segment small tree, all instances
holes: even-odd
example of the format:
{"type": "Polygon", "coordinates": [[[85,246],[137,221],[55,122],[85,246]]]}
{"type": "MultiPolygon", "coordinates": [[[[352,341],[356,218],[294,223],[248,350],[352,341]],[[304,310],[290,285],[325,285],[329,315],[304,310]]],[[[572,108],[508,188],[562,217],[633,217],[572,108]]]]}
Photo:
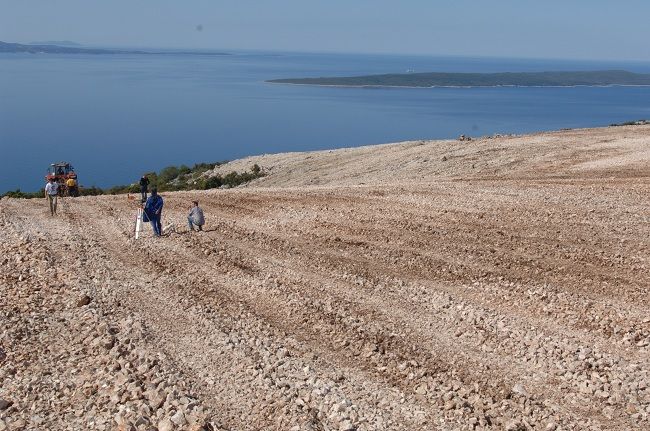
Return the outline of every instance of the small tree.
{"type": "Polygon", "coordinates": [[[192,171],[189,167],[185,165],[181,165],[178,169],[178,175],[176,176],[186,175],[192,172],[192,171]]]}
{"type": "Polygon", "coordinates": [[[205,181],[203,185],[203,189],[209,189],[221,187],[223,184],[223,180],[221,176],[217,175],[212,177],[211,177],[206,180],[205,181]]]}
{"type": "Polygon", "coordinates": [[[174,166],[168,166],[160,171],[160,173],[158,176],[158,185],[159,187],[163,185],[163,183],[167,183],[178,177],[180,171],[178,167],[174,166]]]}

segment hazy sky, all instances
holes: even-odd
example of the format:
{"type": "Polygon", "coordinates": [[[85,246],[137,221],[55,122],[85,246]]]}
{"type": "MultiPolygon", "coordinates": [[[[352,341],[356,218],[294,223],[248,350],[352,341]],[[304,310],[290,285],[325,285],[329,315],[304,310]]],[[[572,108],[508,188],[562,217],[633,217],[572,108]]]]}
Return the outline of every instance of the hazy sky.
{"type": "Polygon", "coordinates": [[[49,40],[69,40],[92,45],[146,47],[285,50],[303,51],[370,52],[590,59],[631,59],[650,60],[650,1],[646,0],[401,0],[272,0],[0,0],[0,40],[22,42],[49,40]]]}

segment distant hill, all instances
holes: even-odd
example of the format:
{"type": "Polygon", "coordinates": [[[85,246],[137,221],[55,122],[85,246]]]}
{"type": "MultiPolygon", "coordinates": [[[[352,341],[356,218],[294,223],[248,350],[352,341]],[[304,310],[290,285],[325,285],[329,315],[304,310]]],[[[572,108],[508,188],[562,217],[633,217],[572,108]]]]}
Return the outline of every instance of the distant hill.
{"type": "Polygon", "coordinates": [[[555,131],[521,135],[500,135],[475,137],[470,140],[426,140],[315,151],[255,155],[217,165],[208,175],[224,176],[231,172],[249,173],[251,166],[259,165],[267,175],[249,183],[244,187],[263,187],[345,186],[429,182],[436,182],[447,179],[508,178],[512,179],[571,178],[599,178],[608,179],[612,177],[650,178],[650,122],[642,121],[629,122],[636,125],[555,131]]]}
{"type": "Polygon", "coordinates": [[[294,78],[269,80],[266,82],[277,83],[330,86],[371,87],[497,87],[501,86],[552,87],[625,85],[650,85],[650,74],[639,74],[621,70],[608,70],[604,71],[561,71],[508,73],[442,73],[436,72],[428,73],[389,74],[346,77],[294,78]]]}
{"type": "Polygon", "coordinates": [[[41,53],[54,54],[117,54],[132,53],[143,54],[146,52],[138,51],[129,51],[93,48],[83,48],[67,46],[49,45],[29,45],[14,43],[8,43],[0,41],[0,52],[11,53],[26,53],[37,54],[41,53]]]}
{"type": "Polygon", "coordinates": [[[30,42],[29,45],[54,45],[66,47],[81,47],[84,45],[71,41],[39,41],[35,42],[30,42]]]}
{"type": "Polygon", "coordinates": [[[231,55],[228,53],[205,51],[152,51],[130,50],[124,50],[80,47],[72,46],[65,46],[45,44],[27,44],[9,43],[0,41],[0,53],[20,53],[43,54],[140,54],[153,55],[151,54],[164,55],[231,55]]]}

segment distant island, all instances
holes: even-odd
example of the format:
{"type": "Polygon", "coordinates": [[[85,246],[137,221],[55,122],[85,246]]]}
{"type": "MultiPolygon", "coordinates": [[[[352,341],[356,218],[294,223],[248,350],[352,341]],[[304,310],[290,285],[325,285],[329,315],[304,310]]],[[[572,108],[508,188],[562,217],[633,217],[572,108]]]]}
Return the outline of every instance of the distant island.
{"type": "Polygon", "coordinates": [[[0,53],[19,53],[42,54],[95,54],[99,55],[116,54],[141,54],[150,55],[154,54],[161,55],[171,55],[175,54],[192,55],[231,55],[227,53],[206,51],[152,51],[130,50],[107,49],[101,48],[93,48],[70,46],[66,46],[43,44],[27,44],[9,43],[0,41],[0,53]]]}
{"type": "Polygon", "coordinates": [[[42,53],[53,54],[122,54],[129,53],[143,54],[146,52],[139,51],[135,51],[92,48],[83,48],[70,46],[48,45],[44,45],[9,43],[0,41],[0,52],[9,53],[23,53],[38,54],[42,53]]]}
{"type": "Polygon", "coordinates": [[[441,73],[437,72],[427,73],[385,74],[347,77],[332,77],[276,79],[265,81],[273,83],[327,86],[356,87],[503,87],[562,87],[585,86],[609,86],[613,85],[630,86],[650,86],[650,74],[641,74],[620,70],[607,70],[603,71],[561,71],[506,73],[441,73]]]}
{"type": "Polygon", "coordinates": [[[62,41],[38,41],[30,42],[29,45],[53,45],[69,47],[82,47],[83,45],[76,42],[64,40],[62,41]]]}

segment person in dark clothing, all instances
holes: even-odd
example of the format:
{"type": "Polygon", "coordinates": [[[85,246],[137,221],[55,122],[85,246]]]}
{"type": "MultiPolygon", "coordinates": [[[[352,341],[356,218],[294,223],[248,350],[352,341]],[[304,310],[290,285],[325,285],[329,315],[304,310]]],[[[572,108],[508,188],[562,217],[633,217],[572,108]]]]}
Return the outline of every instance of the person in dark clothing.
{"type": "Polygon", "coordinates": [[[146,175],[143,175],[140,180],[139,185],[140,183],[141,201],[143,203],[147,201],[147,194],[148,190],[149,180],[146,175]]]}
{"type": "Polygon", "coordinates": [[[163,208],[164,202],[161,196],[157,194],[157,189],[153,188],[151,191],[151,196],[147,200],[144,209],[144,211],[152,226],[155,237],[160,237],[162,233],[161,217],[161,213],[163,208]]]}

